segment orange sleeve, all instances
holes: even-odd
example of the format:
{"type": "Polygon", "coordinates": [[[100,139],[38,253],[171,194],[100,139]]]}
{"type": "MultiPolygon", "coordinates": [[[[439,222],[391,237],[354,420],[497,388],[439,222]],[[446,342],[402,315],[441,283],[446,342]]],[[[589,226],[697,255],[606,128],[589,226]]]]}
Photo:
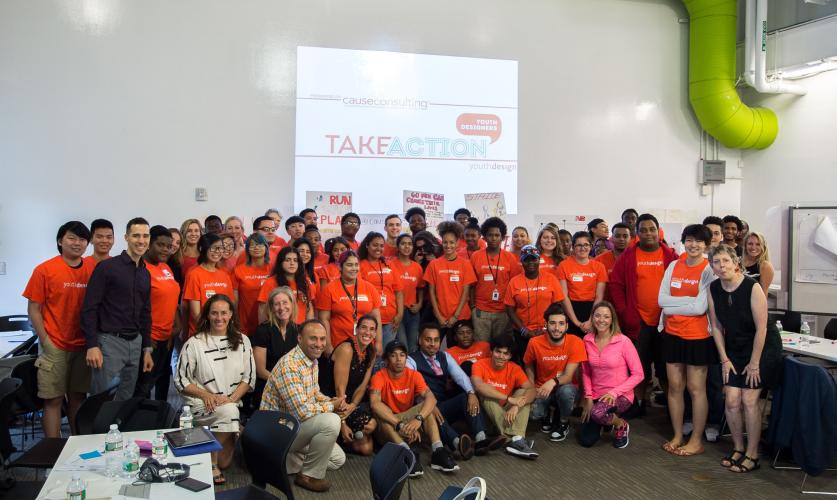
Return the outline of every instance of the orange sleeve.
{"type": "Polygon", "coordinates": [[[470,261],[465,260],[462,267],[463,269],[463,275],[464,282],[463,284],[467,285],[471,285],[477,282],[476,273],[474,272],[474,268],[470,261]]]}
{"type": "Polygon", "coordinates": [[[588,359],[583,340],[579,340],[571,343],[571,351],[568,356],[567,363],[580,363],[588,359]]]}
{"type": "Polygon", "coordinates": [[[560,263],[556,269],[555,274],[558,279],[568,281],[567,274],[567,268],[569,265],[569,257],[560,263]]]}
{"type": "Polygon", "coordinates": [[[504,304],[508,306],[512,307],[516,306],[515,299],[515,281],[514,279],[509,282],[505,296],[504,300],[504,304]]]}
{"type": "Polygon", "coordinates": [[[257,302],[262,303],[267,303],[270,292],[278,285],[274,277],[270,277],[263,283],[261,287],[258,295],[257,302]]]}
{"type": "Polygon", "coordinates": [[[369,385],[369,390],[374,390],[380,392],[382,391],[384,385],[383,374],[386,370],[379,370],[379,372],[374,375],[371,379],[369,385]]]}
{"type": "MultiPolygon", "coordinates": [[[[513,383],[514,389],[521,387],[528,382],[528,378],[522,368],[516,364],[513,364],[512,374],[514,385],[513,383]]],[[[509,363],[513,363],[511,360],[509,363]]]]}
{"type": "Polygon", "coordinates": [[[424,394],[427,391],[428,387],[422,376],[418,371],[414,371],[413,374],[414,378],[414,382],[415,394],[418,395],[424,394]]]}
{"type": "Polygon", "coordinates": [[[595,270],[597,274],[597,283],[606,283],[608,280],[608,273],[606,268],[602,262],[593,259],[592,263],[595,270]]]}
{"type": "Polygon", "coordinates": [[[528,343],[523,359],[524,364],[528,364],[533,362],[537,357],[534,351],[535,351],[537,343],[533,339],[528,343]]]}
{"type": "Polygon", "coordinates": [[[559,302],[563,301],[566,297],[565,296],[559,280],[552,275],[551,285],[553,289],[553,302],[559,302]]]}
{"type": "Polygon", "coordinates": [[[201,297],[200,289],[201,281],[199,278],[200,273],[196,267],[188,276],[184,287],[183,300],[195,300],[200,301],[201,297]]]}
{"type": "Polygon", "coordinates": [[[22,295],[29,300],[35,303],[42,304],[46,303],[46,280],[41,264],[34,269],[29,281],[22,295]]]}
{"type": "Polygon", "coordinates": [[[331,311],[332,306],[331,287],[327,286],[322,290],[318,293],[315,305],[316,309],[322,310],[331,311]]]}
{"type": "Polygon", "coordinates": [[[436,261],[434,259],[427,267],[423,275],[423,280],[427,283],[435,287],[437,285],[436,266],[434,265],[436,261]]]}

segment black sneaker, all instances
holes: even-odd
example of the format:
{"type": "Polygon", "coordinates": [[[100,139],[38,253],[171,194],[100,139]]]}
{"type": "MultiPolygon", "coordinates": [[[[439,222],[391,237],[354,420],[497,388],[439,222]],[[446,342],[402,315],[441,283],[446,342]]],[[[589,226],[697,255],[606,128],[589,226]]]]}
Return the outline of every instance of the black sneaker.
{"type": "Polygon", "coordinates": [[[614,428],[614,435],[613,446],[616,448],[622,449],[627,447],[629,443],[629,437],[630,427],[628,422],[625,422],[625,425],[622,427],[618,427],[614,428]]]}
{"type": "Polygon", "coordinates": [[[552,431],[553,427],[552,418],[551,418],[548,413],[546,416],[541,419],[541,432],[548,434],[552,431]]]}
{"type": "Polygon", "coordinates": [[[457,451],[462,460],[466,461],[471,459],[474,455],[475,449],[473,440],[470,436],[466,434],[462,434],[459,438],[458,446],[456,451],[457,451]]]}
{"type": "Polygon", "coordinates": [[[421,466],[419,453],[417,449],[411,449],[414,455],[415,459],[414,465],[412,469],[409,474],[409,478],[418,478],[424,475],[423,467],[421,466]]]}
{"type": "Polygon", "coordinates": [[[450,473],[459,470],[460,467],[457,465],[449,451],[443,447],[440,447],[433,451],[431,459],[431,468],[435,470],[439,470],[446,473],[450,473]]]}
{"type": "Polygon", "coordinates": [[[519,439],[508,444],[505,448],[507,453],[523,458],[534,460],[539,456],[531,447],[527,441],[523,439],[519,439]]]}
{"type": "Polygon", "coordinates": [[[550,441],[555,442],[559,442],[564,440],[567,436],[569,432],[569,422],[560,422],[554,429],[550,436],[550,441]]]}
{"type": "Polygon", "coordinates": [[[489,451],[496,450],[503,447],[507,442],[507,438],[501,435],[493,438],[487,438],[481,441],[476,442],[474,446],[474,454],[478,456],[483,456],[489,451]]]}

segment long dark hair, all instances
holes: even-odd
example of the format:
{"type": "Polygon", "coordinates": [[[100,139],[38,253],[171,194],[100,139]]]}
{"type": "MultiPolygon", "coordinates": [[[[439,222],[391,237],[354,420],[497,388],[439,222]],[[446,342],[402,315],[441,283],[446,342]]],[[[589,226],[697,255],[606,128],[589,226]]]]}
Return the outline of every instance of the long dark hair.
{"type": "Polygon", "coordinates": [[[276,280],[278,286],[291,286],[282,267],[282,265],[287,255],[292,253],[296,255],[298,260],[298,267],[294,277],[294,281],[296,285],[296,290],[298,295],[304,302],[307,308],[309,301],[309,295],[308,280],[297,249],[291,246],[286,246],[280,250],[273,268],[272,273],[276,280]]]}
{"type": "Polygon", "coordinates": [[[351,247],[346,239],[340,236],[328,239],[324,244],[324,249],[328,257],[328,263],[335,263],[336,261],[332,254],[332,249],[336,243],[340,243],[344,245],[348,249],[352,248],[351,247]]]}
{"type": "Polygon", "coordinates": [[[304,245],[308,246],[311,257],[307,264],[302,264],[300,255],[300,267],[303,267],[305,272],[310,280],[315,283],[318,281],[315,275],[314,268],[314,263],[317,256],[317,249],[313,243],[309,239],[302,237],[295,241],[292,246],[298,250],[300,246],[304,245]]]}
{"type": "Polygon", "coordinates": [[[227,337],[228,343],[234,351],[242,344],[242,333],[240,327],[237,313],[233,301],[226,294],[216,294],[209,298],[202,308],[201,313],[197,322],[196,330],[197,334],[203,333],[208,335],[211,329],[210,324],[209,312],[213,304],[220,301],[226,302],[230,308],[231,314],[230,320],[227,327],[227,337]]]}
{"type": "Polygon", "coordinates": [[[197,244],[199,255],[197,261],[200,265],[208,261],[208,253],[211,246],[215,243],[222,240],[219,236],[213,233],[208,233],[201,236],[197,244]]]}
{"type": "MultiPolygon", "coordinates": [[[[379,238],[386,242],[386,238],[380,233],[372,231],[367,234],[362,241],[359,246],[358,251],[358,256],[360,260],[365,260],[369,259],[369,253],[368,246],[374,239],[379,238]]],[[[383,257],[380,258],[383,260],[383,257]]]]}

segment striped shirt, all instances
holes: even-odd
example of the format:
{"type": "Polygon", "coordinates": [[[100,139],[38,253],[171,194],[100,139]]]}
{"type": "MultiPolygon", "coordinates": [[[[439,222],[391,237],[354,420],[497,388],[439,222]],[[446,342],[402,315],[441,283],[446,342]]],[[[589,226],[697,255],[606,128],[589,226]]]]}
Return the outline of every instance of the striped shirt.
{"type": "Polygon", "coordinates": [[[316,360],[309,359],[298,345],[287,354],[281,358],[272,371],[263,393],[260,410],[278,410],[285,411],[295,416],[301,421],[322,413],[333,412],[333,407],[330,398],[321,392],[318,383],[319,370],[316,360]]]}

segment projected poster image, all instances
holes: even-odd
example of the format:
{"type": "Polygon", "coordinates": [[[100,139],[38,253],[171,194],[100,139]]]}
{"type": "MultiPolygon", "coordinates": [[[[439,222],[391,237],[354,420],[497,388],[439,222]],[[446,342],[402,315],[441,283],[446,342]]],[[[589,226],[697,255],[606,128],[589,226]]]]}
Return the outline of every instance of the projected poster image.
{"type": "Polygon", "coordinates": [[[465,205],[465,193],[504,193],[507,213],[517,213],[517,61],[512,61],[341,49],[298,47],[295,173],[295,207],[304,208],[306,191],[352,192],[354,212],[367,214],[400,213],[403,190],[409,190],[444,194],[447,206],[455,208],[465,205]]]}

